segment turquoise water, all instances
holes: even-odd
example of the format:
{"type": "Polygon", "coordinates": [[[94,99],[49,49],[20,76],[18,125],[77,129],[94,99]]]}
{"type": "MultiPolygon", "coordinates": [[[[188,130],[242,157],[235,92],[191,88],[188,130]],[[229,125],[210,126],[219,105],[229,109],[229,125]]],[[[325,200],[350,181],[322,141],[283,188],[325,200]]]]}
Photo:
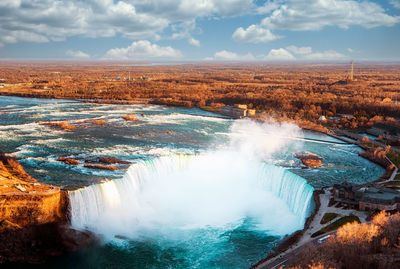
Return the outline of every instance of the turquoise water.
{"type": "Polygon", "coordinates": [[[367,136],[371,141],[378,140],[378,137],[367,133],[360,133],[359,135],[363,136],[361,137],[367,136]]]}
{"type": "MultiPolygon", "coordinates": [[[[96,218],[86,219],[82,226],[106,235],[104,244],[51,261],[48,265],[69,268],[245,268],[267,255],[283,235],[302,227],[305,216],[298,213],[297,208],[308,201],[303,191],[296,195],[298,187],[289,188],[306,180],[309,185],[305,190],[341,182],[346,179],[354,183],[362,183],[374,180],[384,172],[382,168],[358,156],[361,149],[352,145],[327,144],[302,141],[302,137],[315,138],[335,142],[333,138],[316,133],[304,132],[292,126],[263,125],[248,121],[236,121],[214,118],[214,114],[197,109],[176,108],[147,105],[124,105],[94,104],[60,100],[33,99],[0,96],[0,148],[18,158],[25,169],[41,182],[50,183],[72,191],[81,188],[80,192],[101,196],[105,193],[113,195],[96,218]],[[130,206],[123,211],[109,210],[119,200],[125,201],[130,199],[125,190],[104,181],[142,182],[135,177],[127,179],[130,171],[149,161],[168,160],[180,154],[192,156],[205,156],[201,166],[190,166],[170,171],[162,177],[153,176],[135,195],[141,206],[130,206]],[[69,166],[56,160],[59,155],[70,156],[81,160],[97,156],[112,156],[133,162],[132,166],[119,164],[119,171],[92,170],[81,166],[69,166]],[[305,169],[293,154],[304,151],[312,152],[323,158],[324,165],[317,169],[305,169]],[[76,131],[65,131],[54,129],[39,122],[39,121],[68,120],[77,127],[76,131]],[[130,224],[114,231],[105,221],[112,211],[114,221],[130,224]],[[161,222],[147,212],[169,216],[179,216],[179,222],[161,222]],[[128,113],[134,113],[140,117],[138,122],[127,122],[120,117],[128,113]],[[107,124],[101,126],[93,125],[93,119],[105,119],[107,124]],[[266,165],[270,174],[253,173],[266,165]],[[228,211],[223,222],[213,216],[228,211]],[[247,202],[251,196],[267,199],[247,202]],[[215,208],[216,213],[212,216],[207,208],[215,208]],[[204,223],[198,227],[187,226],[194,223],[204,223]],[[90,221],[100,221],[96,228],[90,221]],[[270,189],[271,184],[278,184],[276,188],[270,189]],[[192,218],[186,216],[198,211],[192,218]],[[279,225],[288,229],[277,230],[279,225]],[[167,179],[167,185],[160,179],[167,179]],[[293,181],[286,181],[282,178],[289,178],[293,181]],[[104,190],[96,192],[96,187],[104,190]],[[260,211],[253,212],[258,206],[260,211]],[[141,226],[136,223],[147,223],[141,226]],[[210,179],[203,182],[202,178],[210,179]],[[136,212],[141,212],[140,218],[136,212]]],[[[170,164],[151,167],[156,171],[162,171],[161,167],[175,166],[170,164]]],[[[85,199],[83,204],[88,206],[93,199],[85,199]]]]}

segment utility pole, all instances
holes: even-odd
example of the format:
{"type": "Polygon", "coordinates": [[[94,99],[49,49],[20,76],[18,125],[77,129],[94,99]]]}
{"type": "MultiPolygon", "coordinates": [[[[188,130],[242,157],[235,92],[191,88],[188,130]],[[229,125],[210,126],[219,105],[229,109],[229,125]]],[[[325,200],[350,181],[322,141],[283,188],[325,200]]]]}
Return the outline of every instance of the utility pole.
{"type": "Polygon", "coordinates": [[[350,80],[353,80],[354,70],[354,62],[352,59],[351,63],[350,78],[350,80]]]}

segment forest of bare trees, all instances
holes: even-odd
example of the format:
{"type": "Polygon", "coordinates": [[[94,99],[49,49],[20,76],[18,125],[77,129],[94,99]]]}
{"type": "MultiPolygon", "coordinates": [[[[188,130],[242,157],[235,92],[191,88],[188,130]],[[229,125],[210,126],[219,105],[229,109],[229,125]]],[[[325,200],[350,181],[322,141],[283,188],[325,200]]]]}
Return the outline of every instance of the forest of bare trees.
{"type": "Polygon", "coordinates": [[[123,102],[129,100],[149,100],[153,103],[189,107],[219,107],[223,105],[242,103],[263,112],[298,120],[317,121],[320,116],[333,117],[339,114],[347,114],[355,116],[352,120],[332,121],[333,127],[341,127],[354,128],[371,125],[380,117],[391,119],[399,115],[400,99],[400,66],[384,64],[356,64],[354,80],[348,80],[349,64],[303,64],[281,65],[249,64],[188,64],[169,66],[133,66],[126,63],[79,63],[69,62],[56,64],[52,62],[2,62],[0,72],[0,94],[7,95],[94,100],[112,102],[123,102]]]}
{"type": "Polygon", "coordinates": [[[390,268],[400,268],[400,217],[399,212],[391,216],[383,211],[374,217],[371,223],[350,223],[339,228],[335,236],[332,236],[323,243],[319,245],[314,245],[303,250],[296,263],[296,266],[292,269],[308,268],[319,269],[338,268],[347,269],[360,268],[358,269],[369,268],[383,269],[390,268]]]}

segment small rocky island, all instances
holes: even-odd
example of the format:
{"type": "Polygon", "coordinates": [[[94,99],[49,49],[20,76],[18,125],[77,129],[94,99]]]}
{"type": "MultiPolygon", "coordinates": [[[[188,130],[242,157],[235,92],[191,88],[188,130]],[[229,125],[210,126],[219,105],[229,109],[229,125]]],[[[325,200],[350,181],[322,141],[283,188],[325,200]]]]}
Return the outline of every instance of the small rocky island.
{"type": "Polygon", "coordinates": [[[316,168],[320,167],[323,163],[321,158],[312,153],[298,153],[294,156],[297,158],[301,160],[301,161],[306,167],[311,168],[316,168]]]}
{"type": "Polygon", "coordinates": [[[118,159],[114,157],[103,156],[90,158],[86,158],[82,160],[77,159],[77,157],[73,156],[65,156],[61,155],[56,159],[59,161],[69,165],[79,165],[83,163],[84,163],[83,166],[87,168],[93,169],[112,170],[118,170],[119,168],[110,164],[123,164],[121,165],[131,164],[131,162],[118,159]]]}

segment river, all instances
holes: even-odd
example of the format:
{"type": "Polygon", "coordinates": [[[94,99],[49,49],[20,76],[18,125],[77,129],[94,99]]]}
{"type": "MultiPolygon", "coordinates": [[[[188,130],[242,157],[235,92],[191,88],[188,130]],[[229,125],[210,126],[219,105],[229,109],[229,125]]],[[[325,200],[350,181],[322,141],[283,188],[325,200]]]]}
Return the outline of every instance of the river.
{"type": "Polygon", "coordinates": [[[67,268],[245,268],[267,255],[283,236],[302,228],[312,206],[310,202],[313,189],[342,182],[363,183],[374,180],[385,172],[382,168],[358,156],[361,149],[355,145],[324,144],[298,139],[302,137],[335,142],[340,141],[322,134],[304,131],[291,124],[262,124],[247,120],[232,120],[216,118],[215,114],[198,109],[179,108],[149,105],[122,105],[87,103],[64,100],[24,98],[0,96],[0,141],[1,149],[17,158],[28,172],[39,181],[59,186],[70,191],[72,211],[72,225],[77,229],[88,229],[102,236],[103,244],[53,260],[46,265],[67,268]],[[118,165],[118,171],[95,170],[79,165],[68,165],[56,159],[61,155],[72,157],[82,161],[100,156],[111,156],[133,163],[130,165],[118,165]],[[312,152],[323,159],[323,165],[317,169],[305,169],[294,155],[298,152],[312,152]],[[73,131],[56,129],[41,122],[67,120],[78,128],[73,131]],[[139,121],[130,122],[121,118],[128,113],[137,114],[139,121]],[[93,119],[106,120],[104,125],[95,125],[93,119]]]}

